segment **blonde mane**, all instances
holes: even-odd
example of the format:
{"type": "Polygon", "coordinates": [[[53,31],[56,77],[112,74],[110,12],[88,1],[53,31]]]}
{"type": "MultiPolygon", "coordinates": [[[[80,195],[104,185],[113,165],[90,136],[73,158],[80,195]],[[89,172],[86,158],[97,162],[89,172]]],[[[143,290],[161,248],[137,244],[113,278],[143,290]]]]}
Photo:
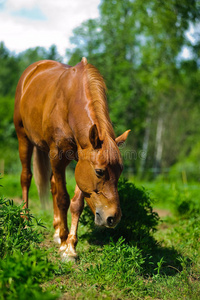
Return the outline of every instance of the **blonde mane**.
{"type": "Polygon", "coordinates": [[[118,163],[122,166],[122,161],[120,153],[118,148],[115,142],[115,135],[109,115],[107,102],[106,95],[106,86],[103,78],[99,71],[91,64],[85,65],[87,78],[88,89],[90,94],[90,98],[97,122],[97,126],[99,133],[100,139],[104,140],[103,141],[103,151],[107,161],[112,165],[118,163]]]}

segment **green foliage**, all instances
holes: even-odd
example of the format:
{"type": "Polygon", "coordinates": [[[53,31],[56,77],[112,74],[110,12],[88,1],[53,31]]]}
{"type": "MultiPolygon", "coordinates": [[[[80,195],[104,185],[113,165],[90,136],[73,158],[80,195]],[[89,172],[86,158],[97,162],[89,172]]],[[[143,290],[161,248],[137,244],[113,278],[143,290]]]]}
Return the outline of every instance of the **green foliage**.
{"type": "Polygon", "coordinates": [[[0,42],[0,66],[1,64],[0,73],[0,96],[7,96],[14,95],[17,83],[18,82],[20,73],[18,61],[10,52],[5,46],[3,42],[0,42]]]}
{"type": "MultiPolygon", "coordinates": [[[[196,251],[199,247],[200,227],[200,215],[199,213],[187,219],[183,218],[178,219],[176,224],[170,232],[168,232],[167,237],[168,238],[172,241],[173,241],[173,245],[176,245],[176,243],[180,243],[179,246],[182,251],[183,254],[187,256],[189,252],[192,254],[193,258],[188,261],[188,263],[185,263],[185,267],[189,267],[189,266],[197,264],[198,269],[199,259],[196,251]]],[[[200,271],[199,273],[199,278],[200,276],[200,271]]],[[[179,256],[179,260],[181,259],[179,256]]]]}
{"type": "Polygon", "coordinates": [[[84,278],[87,278],[90,282],[91,285],[96,285],[100,289],[105,289],[114,285],[114,289],[124,290],[125,294],[128,293],[130,296],[136,288],[140,288],[142,283],[138,275],[142,274],[143,270],[143,265],[145,260],[140,250],[136,247],[125,244],[123,239],[121,237],[116,243],[112,241],[107,245],[104,246],[101,252],[98,253],[98,257],[94,258],[93,255],[88,253],[87,256],[83,256],[82,258],[80,267],[86,265],[89,261],[93,260],[93,264],[91,264],[84,270],[84,278]]]}
{"type": "Polygon", "coordinates": [[[180,178],[184,176],[185,178],[184,180],[187,182],[191,182],[195,181],[199,182],[200,180],[200,167],[199,163],[200,159],[200,150],[199,152],[200,147],[200,143],[198,142],[192,149],[189,155],[185,158],[181,160],[182,161],[177,163],[170,169],[169,178],[172,181],[176,179],[176,178],[180,178]]]}
{"type": "Polygon", "coordinates": [[[200,203],[198,200],[200,199],[197,199],[193,198],[191,194],[186,191],[183,193],[178,193],[176,198],[174,200],[174,211],[177,216],[188,219],[190,218],[199,216],[200,212],[200,203]]]}
{"type": "Polygon", "coordinates": [[[155,231],[158,224],[159,219],[157,213],[153,212],[152,207],[152,201],[148,193],[145,189],[138,188],[132,183],[127,181],[127,180],[123,178],[119,180],[118,188],[121,208],[122,210],[122,218],[120,222],[115,229],[105,229],[99,230],[98,228],[94,228],[94,217],[89,208],[87,206],[84,210],[83,215],[80,220],[83,225],[87,225],[91,232],[92,231],[91,235],[92,239],[100,239],[107,240],[107,242],[111,236],[116,242],[121,236],[128,242],[133,241],[138,244],[143,244],[143,246],[148,242],[152,241],[152,237],[151,233],[155,231]]]}
{"type": "Polygon", "coordinates": [[[155,182],[149,183],[147,185],[149,190],[151,190],[151,195],[156,201],[156,206],[159,207],[161,206],[175,214],[179,218],[189,219],[193,217],[196,218],[199,216],[200,210],[200,187],[198,183],[189,184],[181,182],[179,178],[176,183],[175,181],[166,182],[161,178],[155,182]]]}
{"type": "MultiPolygon", "coordinates": [[[[200,15],[199,0],[140,1],[101,0],[99,19],[86,21],[75,30],[71,41],[75,47],[67,53],[71,65],[75,65],[84,56],[101,71],[108,87],[108,99],[111,117],[117,135],[129,128],[133,131],[126,145],[127,149],[137,154],[136,159],[131,159],[124,153],[126,170],[130,170],[144,175],[146,169],[168,168],[175,164],[167,178],[163,178],[147,185],[154,185],[150,194],[123,179],[119,184],[119,191],[123,216],[119,225],[113,230],[108,229],[101,231],[93,227],[93,217],[88,207],[85,209],[81,222],[78,249],[80,249],[80,261],[73,267],[59,263],[53,266],[47,261],[47,252],[38,249],[41,238],[40,232],[36,228],[35,218],[29,213],[29,221],[20,217],[22,207],[16,207],[11,200],[0,199],[0,252],[2,260],[0,262],[0,299],[52,299],[56,296],[42,290],[41,283],[53,291],[58,289],[66,294],[64,298],[89,299],[142,299],[146,298],[165,299],[198,299],[200,292],[199,280],[200,258],[199,247],[200,225],[199,187],[197,183],[191,185],[190,181],[199,181],[199,136],[200,132],[199,119],[200,104],[199,99],[200,90],[199,79],[199,34],[191,43],[186,34],[189,28],[196,30],[200,15]],[[171,210],[171,215],[158,225],[158,217],[152,210],[152,198],[157,200],[156,205],[171,210]],[[186,59],[180,55],[185,47],[190,50],[190,57],[186,59]],[[142,148],[146,153],[146,159],[140,160],[138,154],[142,148]],[[158,151],[162,149],[160,157],[156,162],[158,151]],[[162,126],[159,138],[160,123],[162,126]],[[181,180],[175,183],[177,177],[181,180]],[[94,244],[88,245],[88,240],[94,244]]],[[[13,55],[1,42],[0,49],[0,145],[0,160],[5,160],[5,172],[17,171],[19,167],[18,158],[17,142],[12,121],[15,88],[22,72],[31,63],[41,59],[61,59],[54,45],[48,50],[38,47],[26,51],[18,55],[13,55]]],[[[21,195],[19,188],[19,178],[6,177],[12,188],[7,187],[6,194],[21,195]]],[[[56,248],[49,250],[53,259],[59,261],[56,248]]],[[[46,217],[49,233],[52,227],[52,218],[46,217]]],[[[74,182],[68,181],[70,194],[74,190],[74,182]]],[[[45,217],[44,213],[38,212],[38,203],[32,207],[37,213],[45,217]]],[[[38,198],[34,188],[30,198],[38,198]]]]}
{"type": "MultiPolygon", "coordinates": [[[[162,242],[162,246],[151,249],[151,245],[148,244],[145,251],[132,244],[128,244],[121,238],[116,242],[112,241],[101,248],[97,245],[93,245],[88,248],[84,249],[80,255],[80,261],[75,272],[70,274],[71,278],[70,282],[72,295],[80,295],[80,300],[85,297],[102,299],[106,298],[133,299],[155,298],[166,299],[179,299],[184,294],[187,299],[195,299],[200,291],[198,283],[199,278],[199,258],[197,254],[198,250],[199,222],[180,220],[176,220],[175,227],[168,222],[164,223],[166,227],[161,228],[156,234],[157,239],[162,242]]],[[[66,292],[70,290],[65,288],[66,292]]]]}
{"type": "Polygon", "coordinates": [[[55,268],[52,264],[48,262],[47,255],[48,253],[38,247],[43,238],[33,223],[34,220],[37,224],[37,226],[43,226],[34,216],[29,213],[29,210],[22,209],[22,205],[18,206],[15,205],[12,200],[7,200],[0,197],[0,258],[1,256],[0,265],[0,299],[26,299],[30,297],[32,299],[56,299],[57,295],[53,295],[48,292],[44,292],[40,286],[41,283],[51,278],[55,268]]]}
{"type": "Polygon", "coordinates": [[[0,261],[0,299],[20,299],[25,300],[29,298],[35,300],[46,299],[50,300],[57,299],[57,296],[52,294],[48,292],[43,292],[40,284],[45,280],[52,278],[53,270],[53,265],[49,263],[46,257],[46,253],[40,250],[37,250],[31,247],[28,252],[22,254],[19,250],[13,252],[12,256],[7,256],[7,257],[0,261]]]}
{"type": "MultiPolygon", "coordinates": [[[[3,196],[9,199],[17,198],[16,197],[20,198],[22,195],[22,191],[20,181],[20,173],[18,172],[19,173],[9,174],[4,174],[2,179],[3,183],[1,190],[3,196]]],[[[34,181],[34,177],[33,176],[32,181],[29,191],[29,194],[30,198],[38,199],[38,194],[36,186],[34,181]]]]}
{"type": "Polygon", "coordinates": [[[134,280],[137,275],[141,273],[142,269],[142,265],[144,264],[144,259],[142,256],[141,251],[136,247],[131,247],[124,243],[124,241],[121,237],[116,243],[111,241],[109,245],[105,245],[100,256],[99,257],[97,265],[88,267],[87,272],[99,283],[107,280],[112,281],[114,277],[118,282],[117,277],[119,277],[120,285],[125,285],[130,284],[134,280]],[[111,270],[111,272],[108,271],[111,270]]]}
{"type": "MultiPolygon", "coordinates": [[[[30,244],[30,248],[24,252],[21,248],[12,252],[14,254],[4,256],[0,263],[0,299],[49,299],[57,299],[61,292],[64,299],[141,299],[148,298],[174,300],[183,298],[190,299],[198,299],[200,288],[199,284],[200,276],[199,269],[200,265],[199,244],[200,228],[199,213],[187,218],[172,215],[159,224],[158,229],[155,233],[146,231],[146,243],[135,241],[129,242],[116,236],[107,243],[110,235],[105,239],[97,234],[93,244],[88,244],[88,237],[84,233],[91,230],[90,225],[79,226],[79,235],[78,252],[81,258],[73,265],[62,262],[58,253],[58,247],[54,247],[52,241],[52,219],[50,210],[45,213],[39,210],[37,205],[33,205],[31,200],[32,210],[37,217],[42,215],[46,227],[45,232],[45,248],[50,247],[48,252],[39,248],[39,243],[30,244]],[[99,241],[106,243],[101,247],[99,241]],[[154,241],[149,238],[152,234],[154,241]],[[53,260],[53,264],[48,261],[53,260]]],[[[146,199],[143,203],[150,201],[148,206],[152,205],[150,199],[157,197],[159,191],[160,205],[166,208],[166,204],[171,194],[171,205],[178,194],[188,193],[193,195],[193,199],[198,199],[199,189],[194,193],[194,186],[188,185],[186,190],[181,186],[172,187],[169,183],[154,182],[143,184],[152,190],[153,197],[148,195],[144,197],[145,189],[138,189],[133,185],[123,179],[119,186],[122,192],[126,194],[126,188],[132,196],[131,190],[137,189],[134,193],[146,199]]],[[[7,212],[11,210],[18,215],[18,211],[11,204],[10,208],[4,208],[7,212]]],[[[41,226],[31,227],[33,231],[41,232],[41,226]]],[[[140,215],[145,221],[147,212],[140,215]]],[[[9,233],[16,231],[10,225],[9,233]]],[[[31,224],[36,223],[33,218],[31,224]]],[[[107,229],[104,233],[104,238],[106,234],[107,229]]]]}
{"type": "Polygon", "coordinates": [[[119,234],[123,233],[122,234],[128,241],[133,239],[137,241],[142,239],[146,236],[155,231],[158,224],[159,219],[157,213],[153,212],[153,207],[152,209],[153,202],[148,193],[144,188],[138,188],[132,183],[123,178],[121,178],[119,182],[119,186],[118,188],[119,192],[120,202],[122,206],[122,214],[125,216],[122,220],[121,229],[119,228],[119,234]]]}
{"type": "Polygon", "coordinates": [[[13,200],[6,200],[0,197],[0,254],[1,258],[2,258],[8,255],[12,255],[17,250],[24,252],[28,252],[31,246],[35,247],[42,241],[42,236],[38,232],[34,230],[33,220],[37,221],[37,225],[43,225],[35,219],[29,212],[29,210],[22,209],[23,203],[19,206],[14,205],[13,200]],[[24,218],[21,217],[23,214],[24,218]]]}
{"type": "MultiPolygon", "coordinates": [[[[67,60],[69,64],[75,65],[81,60],[82,56],[86,56],[89,62],[95,65],[103,75],[108,88],[108,102],[110,110],[110,115],[117,135],[130,128],[134,133],[128,138],[126,150],[137,153],[136,160],[125,154],[125,172],[134,172],[142,177],[154,178],[163,170],[170,167],[174,164],[185,159],[192,150],[193,145],[198,143],[200,134],[199,117],[200,104],[199,100],[200,88],[198,81],[199,77],[199,44],[198,25],[200,18],[199,0],[170,0],[161,2],[156,0],[141,1],[103,0],[99,7],[100,13],[98,19],[89,19],[80,26],[75,28],[71,40],[72,48],[67,50],[67,60]],[[183,51],[187,48],[191,55],[187,58],[182,57],[183,51]],[[146,158],[140,159],[141,150],[146,153],[146,158]],[[193,39],[189,38],[188,31],[194,31],[193,39]],[[189,114],[191,122],[186,122],[189,114]],[[145,172],[148,168],[149,172],[145,172]]],[[[2,104],[2,112],[7,112],[3,116],[0,112],[0,140],[1,144],[0,159],[5,161],[5,172],[11,172],[19,170],[19,161],[17,157],[17,143],[12,120],[14,94],[18,80],[25,68],[35,61],[46,59],[62,60],[54,44],[48,49],[41,47],[29,49],[17,55],[10,52],[2,42],[0,46],[0,100],[2,104]],[[9,102],[5,103],[9,97],[9,102]]],[[[194,160],[184,166],[196,181],[197,175],[194,171],[194,160]]]]}
{"type": "Polygon", "coordinates": [[[193,143],[198,141],[199,133],[199,119],[198,115],[199,107],[198,97],[199,93],[199,85],[197,81],[199,77],[199,67],[195,55],[198,51],[198,35],[193,43],[188,39],[186,33],[192,23],[194,29],[200,18],[200,12],[198,1],[187,1],[171,0],[163,2],[153,0],[143,1],[137,1],[103,0],[100,6],[100,17],[96,20],[89,20],[74,30],[74,35],[71,40],[75,46],[71,51],[70,62],[77,63],[82,56],[86,56],[91,63],[98,67],[105,78],[108,89],[108,100],[111,118],[117,135],[129,128],[133,130],[134,136],[127,141],[128,149],[133,149],[138,153],[141,149],[146,152],[147,157],[143,162],[138,159],[129,159],[125,157],[126,169],[133,169],[137,174],[140,169],[144,177],[144,169],[157,167],[159,173],[161,169],[168,167],[176,162],[181,154],[185,157],[191,149],[191,137],[193,143]],[[183,59],[180,54],[185,46],[194,54],[188,59],[183,59]],[[162,119],[162,130],[160,134],[160,140],[157,139],[160,121],[162,119]],[[157,157],[158,149],[162,149],[161,157],[157,157]],[[191,122],[184,122],[189,114],[191,122]]]}
{"type": "Polygon", "coordinates": [[[13,122],[14,102],[14,97],[8,96],[1,96],[1,93],[0,96],[0,103],[1,107],[0,112],[0,145],[1,143],[0,152],[0,158],[1,162],[3,162],[6,172],[14,172],[18,169],[20,164],[19,163],[18,144],[15,130],[13,122]]]}

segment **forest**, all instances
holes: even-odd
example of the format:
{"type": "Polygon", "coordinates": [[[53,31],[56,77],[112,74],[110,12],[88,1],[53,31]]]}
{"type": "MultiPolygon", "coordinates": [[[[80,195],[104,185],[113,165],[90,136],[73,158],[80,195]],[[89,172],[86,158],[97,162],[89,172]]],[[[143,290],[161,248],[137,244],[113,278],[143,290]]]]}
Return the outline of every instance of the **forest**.
{"type": "Polygon", "coordinates": [[[0,114],[0,166],[6,173],[19,171],[19,163],[17,151],[17,141],[13,123],[14,96],[17,83],[24,69],[32,63],[42,59],[50,59],[67,62],[70,66],[77,64],[83,56],[87,57],[88,62],[96,66],[103,76],[107,86],[108,92],[107,96],[111,119],[117,136],[129,128],[132,132],[122,152],[124,161],[124,172],[128,175],[134,175],[142,178],[153,179],[160,174],[168,177],[183,176],[183,171],[188,180],[199,180],[200,168],[199,162],[200,154],[200,144],[199,140],[200,132],[199,120],[200,104],[199,98],[200,92],[199,80],[200,76],[200,37],[199,24],[200,10],[199,1],[193,0],[171,0],[164,2],[152,0],[144,1],[125,1],[114,0],[110,1],[102,1],[100,7],[100,17],[96,19],[89,19],[74,30],[71,39],[71,48],[66,50],[66,57],[60,56],[54,44],[48,49],[41,47],[32,48],[18,54],[10,52],[2,40],[0,44],[0,101],[1,105],[0,114]]]}

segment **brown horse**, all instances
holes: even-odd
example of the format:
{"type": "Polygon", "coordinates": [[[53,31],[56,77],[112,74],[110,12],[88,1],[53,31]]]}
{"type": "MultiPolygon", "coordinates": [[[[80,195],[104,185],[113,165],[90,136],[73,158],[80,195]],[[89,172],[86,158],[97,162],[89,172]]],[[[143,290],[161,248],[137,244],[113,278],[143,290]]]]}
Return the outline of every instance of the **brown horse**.
{"type": "Polygon", "coordinates": [[[45,60],[33,64],[25,70],[19,81],[16,92],[14,122],[18,138],[20,159],[22,164],[21,183],[23,200],[28,208],[28,193],[31,181],[31,158],[34,150],[33,160],[34,174],[40,197],[44,198],[48,189],[48,183],[51,182],[51,191],[53,196],[54,214],[54,220],[53,224],[55,229],[54,239],[61,243],[60,249],[66,258],[73,258],[77,256],[75,248],[77,243],[77,232],[78,222],[84,206],[84,197],[95,216],[95,223],[100,226],[113,227],[120,221],[121,213],[117,185],[119,177],[122,171],[122,160],[117,146],[124,142],[128,136],[129,130],[120,136],[116,138],[109,117],[106,99],[106,88],[102,77],[95,67],[87,63],[86,57],[81,62],[73,67],[53,61],[45,60]],[[71,160],[78,160],[75,171],[76,186],[75,194],[70,203],[69,196],[66,189],[65,170],[71,160]],[[72,219],[70,233],[67,226],[67,212],[70,204],[72,219]]]}

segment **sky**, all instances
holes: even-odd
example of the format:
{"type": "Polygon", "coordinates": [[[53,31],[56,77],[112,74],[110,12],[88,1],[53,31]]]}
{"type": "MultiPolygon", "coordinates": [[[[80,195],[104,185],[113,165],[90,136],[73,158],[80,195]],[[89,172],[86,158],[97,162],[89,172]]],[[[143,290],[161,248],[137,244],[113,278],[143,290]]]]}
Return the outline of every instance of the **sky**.
{"type": "Polygon", "coordinates": [[[72,30],[78,26],[83,22],[91,18],[95,18],[99,16],[98,7],[101,0],[0,0],[0,41],[3,41],[6,47],[11,51],[18,53],[30,48],[38,46],[49,48],[52,44],[56,45],[60,54],[64,56],[66,48],[70,48],[70,43],[69,39],[72,34],[72,30]]]}
{"type": "MultiPolygon", "coordinates": [[[[56,45],[59,53],[64,57],[67,48],[72,48],[69,39],[72,35],[72,31],[83,22],[91,18],[95,18],[99,16],[98,6],[102,0],[0,0],[0,41],[4,42],[6,47],[11,51],[18,53],[30,48],[38,46],[48,48],[54,44],[56,45]]],[[[190,54],[188,49],[184,46],[181,56],[188,58],[190,54]]],[[[191,39],[191,29],[188,33],[188,38],[191,39]]]]}

